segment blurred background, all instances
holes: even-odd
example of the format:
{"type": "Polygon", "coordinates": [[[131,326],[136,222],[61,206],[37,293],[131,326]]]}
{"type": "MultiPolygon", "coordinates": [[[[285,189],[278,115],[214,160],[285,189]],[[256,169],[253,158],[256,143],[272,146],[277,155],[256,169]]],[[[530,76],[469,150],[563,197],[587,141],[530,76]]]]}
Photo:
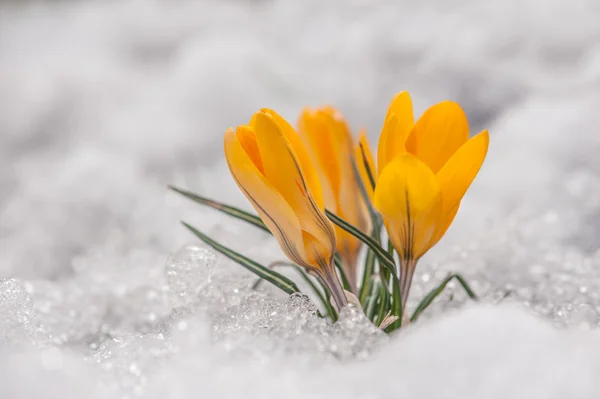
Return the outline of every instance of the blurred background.
{"type": "MultiPolygon", "coordinates": [[[[439,397],[439,385],[449,397],[597,397],[598,335],[560,335],[532,317],[485,305],[451,319],[437,318],[435,326],[393,341],[374,363],[314,365],[314,359],[363,358],[383,338],[358,322],[325,327],[282,298],[237,289],[249,281],[240,268],[209,256],[193,260],[198,248],[188,248],[168,258],[184,244],[197,241],[178,223],[183,220],[260,261],[283,257],[272,239],[215,212],[190,203],[165,189],[168,183],[250,209],[228,173],[221,143],[226,128],[244,123],[261,107],[273,108],[294,123],[303,106],[335,105],[345,115],[355,134],[364,127],[374,148],[392,95],[405,89],[411,93],[417,117],[432,104],[448,99],[460,103],[469,118],[471,135],[487,128],[492,136],[488,156],[446,237],[420,262],[412,294],[419,297],[449,271],[462,271],[477,291],[494,299],[510,297],[557,324],[596,327],[600,324],[600,5],[597,0],[331,0],[194,0],[52,1],[0,0],[0,351],[0,394],[1,398],[100,397],[97,381],[115,389],[108,397],[188,398],[203,390],[216,397],[279,398],[284,390],[292,397],[439,397]],[[201,311],[188,318],[168,294],[177,289],[197,301],[199,283],[211,321],[201,311]],[[34,343],[8,354],[4,343],[34,343]],[[307,366],[288,357],[316,354],[307,366]],[[284,354],[283,364],[266,355],[277,349],[284,354]],[[381,379],[392,368],[400,378],[381,379]],[[251,352],[250,363],[233,363],[251,352]]],[[[465,301],[455,289],[434,305],[430,314],[458,306],[465,301]]]]}
{"type": "Polygon", "coordinates": [[[354,131],[366,127],[374,147],[391,97],[400,90],[411,91],[417,115],[435,102],[447,99],[459,102],[468,114],[472,135],[486,127],[491,133],[490,153],[482,172],[473,186],[446,241],[465,244],[472,234],[481,234],[521,208],[549,211],[568,208],[571,217],[554,226],[575,225],[568,239],[587,252],[597,249],[600,238],[598,199],[585,193],[598,185],[600,140],[600,3],[594,0],[556,1],[529,0],[485,1],[466,0],[386,1],[154,1],[130,0],[126,1],[5,1],[0,3],[0,276],[55,278],[71,273],[79,258],[95,252],[149,250],[153,259],[163,258],[191,238],[177,223],[184,216],[199,218],[207,231],[226,220],[198,207],[185,214],[186,203],[167,193],[165,186],[171,183],[240,205],[247,206],[227,173],[222,152],[222,134],[228,127],[243,123],[260,107],[272,107],[293,122],[304,105],[335,104],[348,119],[354,131]],[[572,195],[580,195],[580,204],[593,202],[596,206],[573,209],[572,195]]]}

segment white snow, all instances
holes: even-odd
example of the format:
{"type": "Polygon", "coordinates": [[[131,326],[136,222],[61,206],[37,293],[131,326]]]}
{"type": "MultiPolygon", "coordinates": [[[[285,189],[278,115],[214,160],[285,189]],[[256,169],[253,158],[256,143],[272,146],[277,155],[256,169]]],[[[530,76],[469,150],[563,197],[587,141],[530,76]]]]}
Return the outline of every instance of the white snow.
{"type": "Polygon", "coordinates": [[[599,396],[600,250],[600,9],[596,0],[396,1],[125,0],[113,1],[0,2],[0,398],[162,398],[392,398],[594,398],[599,396]],[[250,209],[230,177],[222,155],[222,135],[227,127],[243,123],[260,107],[272,107],[294,122],[302,106],[330,103],[339,107],[354,129],[367,128],[374,148],[389,99],[400,90],[410,90],[418,113],[444,98],[458,101],[468,114],[473,134],[487,127],[491,134],[490,154],[445,239],[419,264],[411,305],[449,271],[460,271],[483,297],[483,304],[469,304],[453,284],[417,324],[388,339],[350,308],[335,327],[314,316],[312,304],[301,296],[289,298],[268,288],[252,292],[253,275],[202,247],[178,222],[184,220],[264,264],[283,257],[271,237],[170,193],[165,186],[171,184],[250,209]]]}

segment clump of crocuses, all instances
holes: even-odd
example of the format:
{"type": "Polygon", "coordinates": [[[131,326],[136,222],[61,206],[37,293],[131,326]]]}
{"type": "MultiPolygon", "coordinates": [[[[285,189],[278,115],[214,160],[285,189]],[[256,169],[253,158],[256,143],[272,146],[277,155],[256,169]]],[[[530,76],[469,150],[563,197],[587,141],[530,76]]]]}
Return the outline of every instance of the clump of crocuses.
{"type": "MultiPolygon", "coordinates": [[[[376,164],[364,131],[356,141],[340,112],[329,106],[301,111],[296,129],[272,109],[262,109],[254,114],[249,123],[226,131],[224,139],[225,157],[234,180],[257,212],[258,216],[180,189],[172,189],[200,203],[214,208],[251,224],[273,235],[290,262],[276,262],[297,268],[326,311],[323,316],[336,320],[340,310],[350,302],[362,308],[369,319],[388,332],[399,328],[405,318],[405,307],[415,269],[420,258],[443,237],[458,211],[462,198],[481,167],[486,156],[489,139],[487,130],[470,138],[467,117],[457,102],[445,101],[430,107],[415,123],[411,98],[407,92],[401,92],[391,101],[378,143],[376,164]],[[381,238],[384,225],[390,244],[384,249],[381,238]],[[364,262],[359,263],[362,245],[366,244],[364,262]]],[[[271,267],[264,266],[226,247],[189,225],[184,224],[197,236],[215,249],[289,294],[300,291],[295,283],[271,267]]],[[[415,320],[453,278],[475,299],[475,295],[460,275],[451,274],[419,303],[409,320],[415,320]]]]}

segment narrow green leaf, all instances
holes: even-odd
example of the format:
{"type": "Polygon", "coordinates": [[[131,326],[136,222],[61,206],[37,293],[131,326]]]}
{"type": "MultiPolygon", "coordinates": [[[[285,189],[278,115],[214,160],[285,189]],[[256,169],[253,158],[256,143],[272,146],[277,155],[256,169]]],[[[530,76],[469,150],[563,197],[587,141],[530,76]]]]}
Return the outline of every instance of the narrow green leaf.
{"type": "MultiPolygon", "coordinates": [[[[370,289],[371,281],[375,272],[375,262],[376,256],[374,252],[369,248],[367,248],[367,253],[364,266],[363,275],[359,292],[359,299],[364,308],[366,304],[366,299],[370,289]]],[[[371,233],[371,237],[376,243],[380,244],[381,226],[376,226],[374,225],[371,233]]]]}
{"type": "Polygon", "coordinates": [[[385,267],[394,275],[396,274],[396,270],[393,258],[372,238],[368,236],[349,223],[338,216],[327,210],[326,211],[326,215],[331,221],[337,225],[363,242],[372,249],[385,267]]]}
{"type": "Polygon", "coordinates": [[[462,287],[466,293],[472,300],[477,301],[478,299],[477,295],[475,293],[471,288],[469,284],[466,281],[460,274],[454,273],[453,275],[454,277],[459,283],[462,287]]]}
{"type": "Polygon", "coordinates": [[[379,300],[379,306],[375,323],[375,325],[379,326],[391,308],[390,299],[391,298],[388,287],[387,288],[384,281],[380,286],[379,300]]]}
{"type": "Polygon", "coordinates": [[[347,291],[353,293],[355,292],[351,285],[343,267],[343,263],[338,253],[336,253],[334,257],[334,262],[335,264],[342,281],[343,288],[347,291]]]}
{"type": "Polygon", "coordinates": [[[363,146],[359,141],[359,146],[361,151],[361,155],[362,161],[363,163],[369,179],[369,183],[374,191],[376,186],[374,175],[374,171],[372,171],[368,162],[367,159],[366,151],[363,146]]]}
{"type": "Polygon", "coordinates": [[[400,317],[396,321],[389,325],[385,330],[388,333],[390,333],[402,326],[403,316],[404,311],[403,307],[401,291],[399,280],[396,276],[392,276],[392,315],[400,317]]]}
{"type": "Polygon", "coordinates": [[[373,284],[372,279],[374,274],[375,268],[375,253],[367,247],[367,252],[363,274],[361,285],[359,292],[359,299],[364,309],[367,304],[367,298],[369,294],[371,287],[373,284]]]}
{"type": "Polygon", "coordinates": [[[384,283],[389,286],[390,276],[390,272],[388,268],[381,268],[380,266],[380,270],[379,270],[381,278],[384,283]]]}
{"type": "Polygon", "coordinates": [[[367,192],[361,177],[354,159],[352,159],[353,174],[358,184],[361,196],[367,207],[374,228],[380,228],[382,224],[381,216],[379,214],[375,209],[367,192]]]}
{"type": "Polygon", "coordinates": [[[172,186],[168,186],[168,188],[198,203],[212,208],[246,222],[267,232],[271,233],[259,217],[250,213],[231,206],[220,203],[216,201],[205,198],[193,193],[172,186]]]}
{"type": "MultiPolygon", "coordinates": [[[[383,280],[387,287],[388,285],[389,287],[390,277],[390,273],[388,269],[382,269],[384,270],[380,270],[381,275],[383,280]]],[[[394,250],[390,240],[388,238],[387,248],[387,252],[393,260],[394,252],[394,250]]]]}
{"type": "Polygon", "coordinates": [[[367,318],[373,322],[375,321],[376,311],[377,310],[378,294],[381,284],[378,278],[374,278],[369,294],[367,298],[367,305],[364,307],[367,318]]]}
{"type": "Polygon", "coordinates": [[[449,274],[440,284],[440,285],[433,289],[424,297],[415,310],[411,318],[411,322],[415,321],[431,304],[443,291],[447,285],[452,279],[456,279],[471,299],[477,300],[477,297],[470,287],[461,275],[457,274],[449,274]]]}
{"type": "Polygon", "coordinates": [[[216,250],[239,264],[260,277],[271,283],[285,292],[289,294],[300,292],[296,284],[284,276],[238,253],[213,240],[190,225],[184,222],[181,223],[204,242],[216,250]]]}

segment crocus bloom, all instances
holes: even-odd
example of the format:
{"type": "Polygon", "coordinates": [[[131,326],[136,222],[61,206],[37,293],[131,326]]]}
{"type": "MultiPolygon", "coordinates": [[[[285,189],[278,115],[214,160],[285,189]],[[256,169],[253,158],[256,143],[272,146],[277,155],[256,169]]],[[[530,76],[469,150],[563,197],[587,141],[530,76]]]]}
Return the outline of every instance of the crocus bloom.
{"type": "Polygon", "coordinates": [[[249,125],[238,126],[235,132],[230,128],[225,134],[224,142],[225,154],[230,170],[238,186],[252,204],[265,224],[275,237],[286,256],[318,277],[328,288],[339,309],[348,302],[335,270],[333,260],[336,243],[334,228],[324,213],[323,195],[318,176],[309,154],[301,139],[290,125],[280,116],[272,110],[263,109],[254,115],[249,125]]]}
{"type": "MultiPolygon", "coordinates": [[[[315,161],[323,190],[325,207],[364,232],[369,234],[370,220],[366,203],[362,194],[353,163],[359,168],[362,163],[362,158],[356,158],[356,151],[350,131],[345,121],[340,113],[332,107],[327,106],[316,109],[306,109],[300,114],[298,125],[298,132],[305,141],[312,156],[315,161]]],[[[337,250],[342,258],[344,271],[353,290],[357,288],[356,263],[362,242],[355,237],[339,227],[335,226],[337,241],[337,250]]],[[[365,187],[370,187],[370,182],[364,181],[365,187]]]]}
{"type": "Polygon", "coordinates": [[[378,145],[378,175],[374,198],[374,206],[382,215],[387,231],[400,259],[400,280],[403,299],[406,303],[415,266],[419,258],[441,239],[455,217],[463,196],[480,169],[487,153],[489,137],[486,129],[470,139],[467,118],[460,106],[454,102],[444,101],[429,108],[415,124],[413,117],[412,103],[408,93],[402,91],[391,102],[378,145]]]}

